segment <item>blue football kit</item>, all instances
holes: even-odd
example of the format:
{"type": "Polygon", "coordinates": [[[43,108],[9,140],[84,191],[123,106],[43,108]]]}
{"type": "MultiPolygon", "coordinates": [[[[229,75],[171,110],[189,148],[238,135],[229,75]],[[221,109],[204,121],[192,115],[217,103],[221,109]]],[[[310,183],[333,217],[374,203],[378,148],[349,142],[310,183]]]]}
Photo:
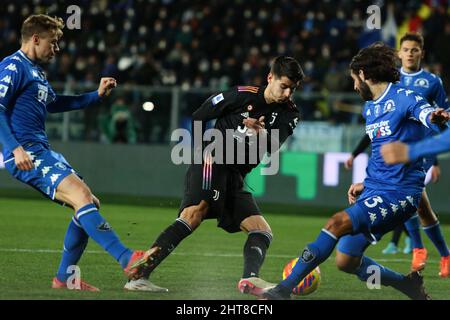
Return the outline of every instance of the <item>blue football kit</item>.
{"type": "Polygon", "coordinates": [[[17,179],[31,186],[53,200],[58,185],[68,175],[75,172],[62,155],[51,150],[45,130],[45,120],[48,112],[53,113],[81,109],[101,100],[97,91],[77,96],[65,96],[55,94],[40,66],[26,56],[20,49],[0,62],[0,142],[3,146],[3,153],[5,168],[17,179]],[[12,151],[21,145],[30,156],[35,168],[29,171],[18,170],[15,163],[12,151]]]}
{"type": "Polygon", "coordinates": [[[390,83],[382,96],[375,101],[367,101],[363,109],[363,115],[366,121],[366,132],[372,142],[372,151],[367,168],[367,176],[364,182],[365,189],[354,205],[345,210],[349,215],[352,221],[354,235],[345,236],[341,238],[338,244],[338,250],[351,256],[361,256],[366,247],[372,242],[378,241],[382,235],[409,219],[416,211],[424,185],[425,174],[421,157],[409,164],[386,165],[380,153],[381,146],[388,142],[400,140],[406,143],[419,140],[423,137],[423,132],[417,129],[418,123],[424,127],[438,132],[440,128],[436,125],[429,122],[429,115],[436,109],[425,98],[411,90],[400,85],[390,83]],[[362,235],[356,235],[361,232],[367,240],[364,240],[362,235]],[[354,241],[357,237],[362,241],[354,241]]]}
{"type": "MultiPolygon", "coordinates": [[[[426,99],[431,105],[445,109],[450,109],[450,104],[444,89],[442,81],[439,77],[434,74],[422,69],[414,73],[407,73],[402,67],[400,70],[400,84],[407,88],[416,92],[426,99]]],[[[430,155],[423,158],[425,172],[427,172],[436,161],[436,155],[430,155]]],[[[423,130],[424,137],[430,137],[436,134],[433,130],[419,125],[418,130],[423,130]]]]}

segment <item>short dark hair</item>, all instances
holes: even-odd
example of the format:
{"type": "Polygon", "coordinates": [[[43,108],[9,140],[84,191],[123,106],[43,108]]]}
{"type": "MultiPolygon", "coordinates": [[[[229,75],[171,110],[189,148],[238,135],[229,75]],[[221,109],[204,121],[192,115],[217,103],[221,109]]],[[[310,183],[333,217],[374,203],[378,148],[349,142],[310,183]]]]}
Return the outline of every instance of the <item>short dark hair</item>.
{"type": "Polygon", "coordinates": [[[398,65],[399,59],[395,50],[392,48],[381,42],[377,42],[369,46],[360,50],[357,55],[354,56],[350,64],[350,68],[353,73],[358,74],[360,69],[362,70],[366,79],[371,79],[374,83],[385,82],[398,82],[400,79],[400,73],[398,69],[398,65]]]}
{"type": "Polygon", "coordinates": [[[293,82],[297,84],[298,87],[305,77],[304,73],[301,67],[299,62],[295,59],[291,57],[287,56],[279,56],[274,59],[270,71],[275,77],[279,78],[285,76],[293,82]]]}
{"type": "Polygon", "coordinates": [[[423,49],[424,45],[424,39],[422,35],[418,33],[414,32],[408,32],[403,35],[400,40],[400,46],[405,41],[413,41],[418,43],[421,49],[423,49]]]}
{"type": "Polygon", "coordinates": [[[64,27],[64,23],[62,19],[58,17],[51,17],[47,15],[41,14],[31,15],[23,22],[21,30],[21,35],[22,41],[26,41],[34,35],[32,34],[39,34],[39,35],[51,32],[55,32],[59,37],[63,34],[62,30],[64,27]]]}

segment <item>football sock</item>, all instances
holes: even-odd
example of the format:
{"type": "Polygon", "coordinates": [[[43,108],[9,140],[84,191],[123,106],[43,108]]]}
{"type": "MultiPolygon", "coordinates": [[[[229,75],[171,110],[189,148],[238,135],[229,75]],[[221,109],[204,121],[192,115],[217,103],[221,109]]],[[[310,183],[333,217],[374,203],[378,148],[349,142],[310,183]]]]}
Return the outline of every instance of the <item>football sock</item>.
{"type": "Polygon", "coordinates": [[[433,243],[439,252],[441,256],[441,257],[445,257],[449,255],[449,250],[443,236],[440,226],[439,221],[433,225],[425,227],[423,227],[424,232],[426,233],[429,238],[433,243]]]}
{"type": "Polygon", "coordinates": [[[71,274],[66,272],[68,272],[68,267],[73,265],[77,265],[80,258],[87,245],[89,236],[87,234],[83,229],[74,216],[68,226],[64,240],[64,244],[62,258],[56,275],[57,279],[65,283],[71,274]]]}
{"type": "Polygon", "coordinates": [[[282,286],[290,290],[291,290],[317,266],[329,257],[334,249],[338,241],[338,238],[328,231],[323,228],[315,242],[311,243],[306,246],[293,269],[291,274],[279,284],[282,286]]]}
{"type": "Polygon", "coordinates": [[[97,208],[94,204],[88,204],[77,211],[76,217],[87,234],[94,240],[105,250],[121,264],[122,268],[126,267],[131,257],[133,252],[122,244],[118,237],[110,226],[100,214],[97,208]]]}
{"type": "Polygon", "coordinates": [[[400,237],[404,229],[404,227],[403,225],[399,225],[393,230],[391,242],[398,246],[399,241],[400,239],[400,237]]]}
{"type": "Polygon", "coordinates": [[[259,271],[264,261],[267,250],[272,240],[272,236],[269,232],[263,231],[252,231],[248,233],[248,237],[244,247],[243,253],[244,257],[244,269],[242,278],[257,277],[259,276],[259,271]]]}
{"type": "Polygon", "coordinates": [[[161,249],[160,253],[154,258],[154,263],[152,267],[145,270],[145,278],[149,277],[151,272],[176,248],[181,241],[192,233],[192,230],[190,226],[187,222],[180,218],[177,218],[175,222],[164,230],[158,237],[152,246],[153,247],[159,246],[161,249]]]}
{"type": "Polygon", "coordinates": [[[386,286],[395,286],[395,284],[399,283],[405,279],[405,276],[401,274],[387,268],[379,264],[373,260],[368,257],[362,256],[361,264],[358,269],[354,272],[358,277],[362,281],[367,281],[376,271],[380,270],[380,284],[386,286]]]}
{"type": "Polygon", "coordinates": [[[409,233],[409,235],[411,239],[412,247],[416,249],[418,248],[422,248],[424,247],[422,241],[422,239],[420,234],[419,221],[417,213],[416,215],[412,217],[408,220],[404,224],[409,233]]]}

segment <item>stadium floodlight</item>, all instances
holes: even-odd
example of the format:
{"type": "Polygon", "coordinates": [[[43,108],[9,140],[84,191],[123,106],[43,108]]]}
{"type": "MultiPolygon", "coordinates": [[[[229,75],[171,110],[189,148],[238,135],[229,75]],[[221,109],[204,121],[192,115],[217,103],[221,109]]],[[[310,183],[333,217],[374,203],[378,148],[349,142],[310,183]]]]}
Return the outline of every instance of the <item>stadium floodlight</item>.
{"type": "Polygon", "coordinates": [[[148,102],[144,102],[142,106],[143,110],[148,111],[149,111],[149,112],[154,110],[154,106],[155,107],[153,102],[152,102],[146,101],[148,102]]]}

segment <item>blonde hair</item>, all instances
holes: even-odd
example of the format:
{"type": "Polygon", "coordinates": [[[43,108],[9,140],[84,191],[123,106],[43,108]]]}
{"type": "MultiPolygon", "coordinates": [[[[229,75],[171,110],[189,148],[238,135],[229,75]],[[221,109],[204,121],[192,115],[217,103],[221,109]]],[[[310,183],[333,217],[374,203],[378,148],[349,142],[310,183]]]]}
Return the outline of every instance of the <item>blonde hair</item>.
{"type": "Polygon", "coordinates": [[[23,22],[21,30],[21,36],[22,42],[29,40],[34,34],[42,35],[43,34],[47,34],[51,32],[55,32],[59,39],[63,34],[62,30],[64,27],[64,22],[62,18],[58,17],[51,17],[47,15],[43,14],[38,14],[36,15],[31,15],[23,22]]]}

